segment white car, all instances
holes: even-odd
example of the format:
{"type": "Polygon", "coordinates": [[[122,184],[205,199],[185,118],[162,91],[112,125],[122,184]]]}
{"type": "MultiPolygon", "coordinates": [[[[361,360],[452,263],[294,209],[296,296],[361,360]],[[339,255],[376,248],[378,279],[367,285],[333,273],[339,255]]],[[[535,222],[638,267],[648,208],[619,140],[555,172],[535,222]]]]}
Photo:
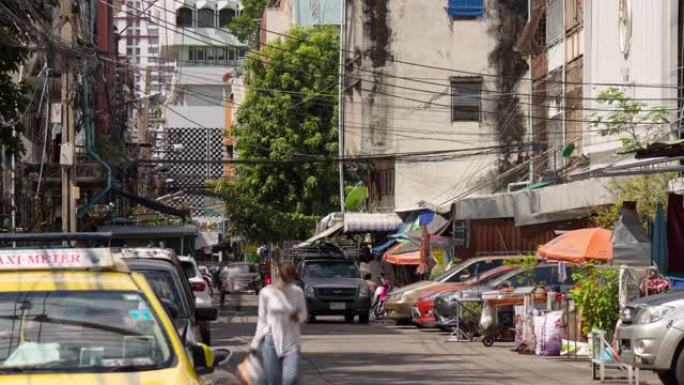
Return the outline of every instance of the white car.
{"type": "Polygon", "coordinates": [[[208,284],[201,273],[194,258],[186,256],[179,256],[179,259],[192,288],[193,294],[194,292],[197,307],[212,307],[210,289],[208,284]]]}

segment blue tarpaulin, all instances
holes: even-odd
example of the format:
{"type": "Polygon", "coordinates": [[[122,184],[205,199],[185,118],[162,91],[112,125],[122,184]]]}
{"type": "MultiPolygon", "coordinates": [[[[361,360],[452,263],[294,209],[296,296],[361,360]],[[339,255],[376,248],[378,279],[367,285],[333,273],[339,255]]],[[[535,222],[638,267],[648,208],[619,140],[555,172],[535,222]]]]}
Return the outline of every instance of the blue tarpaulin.
{"type": "Polygon", "coordinates": [[[381,255],[383,253],[398,241],[395,239],[390,239],[384,243],[372,248],[372,255],[375,256],[381,255]]]}
{"type": "Polygon", "coordinates": [[[667,273],[668,266],[667,261],[668,257],[667,238],[667,227],[664,209],[661,204],[657,206],[655,219],[651,227],[651,255],[652,261],[657,267],[659,273],[663,274],[667,273]]]}

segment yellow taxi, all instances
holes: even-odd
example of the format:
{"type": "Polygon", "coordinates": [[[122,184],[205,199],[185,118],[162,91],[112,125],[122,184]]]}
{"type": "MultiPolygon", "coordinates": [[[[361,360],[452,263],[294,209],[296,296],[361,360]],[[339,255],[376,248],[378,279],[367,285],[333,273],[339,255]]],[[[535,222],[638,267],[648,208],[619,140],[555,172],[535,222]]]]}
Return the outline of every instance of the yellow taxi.
{"type": "Polygon", "coordinates": [[[200,375],[212,372],[216,359],[214,353],[207,345],[197,344],[187,347],[183,345],[162,305],[143,276],[129,271],[125,264],[107,248],[65,249],[0,249],[0,384],[57,384],[77,385],[94,384],[104,385],[137,384],[144,385],[203,384],[200,375]]]}

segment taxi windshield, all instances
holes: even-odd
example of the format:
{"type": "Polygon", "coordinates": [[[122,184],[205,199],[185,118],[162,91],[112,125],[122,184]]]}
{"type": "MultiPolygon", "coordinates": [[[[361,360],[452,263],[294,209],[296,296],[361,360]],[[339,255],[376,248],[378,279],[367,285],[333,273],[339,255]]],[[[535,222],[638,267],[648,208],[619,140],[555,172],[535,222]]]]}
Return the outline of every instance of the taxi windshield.
{"type": "Polygon", "coordinates": [[[34,371],[49,372],[141,371],[169,367],[173,362],[173,354],[167,337],[146,300],[139,293],[118,291],[51,291],[43,292],[0,293],[0,373],[30,372],[34,371]]]}

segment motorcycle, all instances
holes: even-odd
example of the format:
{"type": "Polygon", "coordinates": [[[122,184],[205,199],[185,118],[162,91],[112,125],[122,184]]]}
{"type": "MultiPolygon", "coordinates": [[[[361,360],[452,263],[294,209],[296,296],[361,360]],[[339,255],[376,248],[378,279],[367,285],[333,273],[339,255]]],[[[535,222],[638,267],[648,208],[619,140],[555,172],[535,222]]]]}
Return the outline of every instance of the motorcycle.
{"type": "Polygon", "coordinates": [[[389,294],[390,290],[390,284],[388,280],[383,276],[380,280],[380,284],[374,291],[373,299],[371,305],[370,315],[372,320],[379,320],[385,317],[386,313],[385,308],[385,304],[389,294]]]}

